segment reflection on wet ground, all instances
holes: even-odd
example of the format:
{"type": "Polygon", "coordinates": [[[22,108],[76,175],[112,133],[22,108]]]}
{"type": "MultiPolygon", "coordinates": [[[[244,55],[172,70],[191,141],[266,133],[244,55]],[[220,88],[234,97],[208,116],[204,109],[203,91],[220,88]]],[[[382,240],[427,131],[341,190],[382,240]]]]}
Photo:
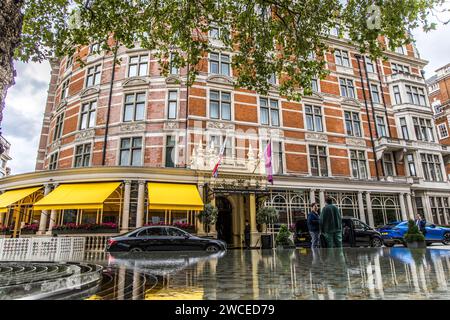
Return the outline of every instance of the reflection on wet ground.
{"type": "MultiPolygon", "coordinates": [[[[52,298],[59,299],[100,299],[104,300],[117,299],[168,299],[172,300],[193,299],[450,299],[450,250],[428,249],[411,250],[406,248],[350,248],[340,249],[253,250],[248,251],[234,250],[212,254],[201,252],[162,252],[89,256],[84,259],[83,263],[103,266],[103,277],[95,285],[76,288],[52,298]]],[[[2,290],[0,285],[0,300],[2,290]]]]}
{"type": "Polygon", "coordinates": [[[127,254],[107,256],[105,261],[90,261],[107,265],[108,280],[93,298],[102,299],[289,299],[450,299],[450,251],[434,249],[380,248],[349,248],[347,249],[300,249],[292,250],[244,251],[236,250],[210,255],[200,252],[127,254]]]}

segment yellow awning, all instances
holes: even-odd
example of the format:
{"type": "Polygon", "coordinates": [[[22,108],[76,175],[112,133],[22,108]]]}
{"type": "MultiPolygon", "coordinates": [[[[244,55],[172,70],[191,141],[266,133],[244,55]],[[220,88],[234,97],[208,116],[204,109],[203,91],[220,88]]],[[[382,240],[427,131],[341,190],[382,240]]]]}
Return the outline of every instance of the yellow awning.
{"type": "Polygon", "coordinates": [[[148,183],[149,209],[162,210],[191,210],[200,211],[204,209],[204,205],[196,185],[184,184],[160,183],[148,183]]]}
{"type": "Polygon", "coordinates": [[[9,211],[7,207],[23,199],[37,191],[43,187],[41,185],[40,187],[36,187],[20,189],[13,190],[7,191],[0,195],[0,213],[9,211]]]}
{"type": "Polygon", "coordinates": [[[101,209],[105,200],[118,188],[121,183],[119,182],[110,182],[106,183],[91,183],[69,184],[64,184],[59,186],[41,200],[35,203],[34,208],[36,210],[46,210],[81,209],[101,209]]]}

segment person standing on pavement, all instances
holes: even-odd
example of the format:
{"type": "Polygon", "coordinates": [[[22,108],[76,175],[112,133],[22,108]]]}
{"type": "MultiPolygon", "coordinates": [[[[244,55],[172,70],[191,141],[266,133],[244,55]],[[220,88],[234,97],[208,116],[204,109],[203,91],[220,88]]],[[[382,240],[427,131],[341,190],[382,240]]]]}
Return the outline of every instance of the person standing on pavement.
{"type": "Polygon", "coordinates": [[[309,232],[311,236],[311,248],[319,248],[320,246],[320,219],[318,211],[318,207],[317,203],[313,203],[311,206],[311,210],[307,217],[307,224],[309,232]]]}
{"type": "Polygon", "coordinates": [[[251,236],[250,232],[251,230],[250,225],[248,220],[246,220],[245,225],[244,233],[245,237],[245,243],[246,249],[250,249],[250,242],[251,236]]]}
{"type": "Polygon", "coordinates": [[[422,218],[420,214],[416,214],[415,224],[416,224],[418,228],[425,237],[426,231],[426,220],[422,218]]]}
{"type": "Polygon", "coordinates": [[[332,198],[328,197],[326,200],[326,206],[322,210],[320,217],[320,231],[323,235],[327,244],[328,248],[342,248],[342,219],[341,215],[337,206],[333,205],[332,198]]]}

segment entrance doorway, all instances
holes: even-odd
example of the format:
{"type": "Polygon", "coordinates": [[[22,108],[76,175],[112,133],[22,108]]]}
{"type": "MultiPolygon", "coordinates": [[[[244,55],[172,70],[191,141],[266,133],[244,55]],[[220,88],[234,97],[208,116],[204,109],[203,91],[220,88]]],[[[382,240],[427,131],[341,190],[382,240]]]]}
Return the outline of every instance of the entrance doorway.
{"type": "Polygon", "coordinates": [[[216,205],[218,209],[218,216],[216,224],[216,227],[218,239],[222,240],[229,244],[233,242],[232,235],[232,207],[230,202],[224,197],[217,197],[216,200],[216,205]]]}

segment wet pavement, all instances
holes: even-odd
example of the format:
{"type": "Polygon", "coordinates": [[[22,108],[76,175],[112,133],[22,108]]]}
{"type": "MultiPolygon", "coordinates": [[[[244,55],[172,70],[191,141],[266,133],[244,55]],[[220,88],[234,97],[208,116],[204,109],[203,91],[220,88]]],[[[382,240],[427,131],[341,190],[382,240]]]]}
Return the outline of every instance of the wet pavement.
{"type": "Polygon", "coordinates": [[[323,249],[247,250],[233,250],[211,254],[200,252],[162,252],[89,256],[83,261],[92,265],[103,265],[102,279],[93,286],[76,289],[54,298],[59,299],[100,299],[104,300],[117,299],[121,300],[132,299],[168,299],[172,300],[197,299],[377,299],[450,299],[450,250],[432,249],[419,249],[413,250],[401,247],[392,248],[364,248],[323,249]]]}

